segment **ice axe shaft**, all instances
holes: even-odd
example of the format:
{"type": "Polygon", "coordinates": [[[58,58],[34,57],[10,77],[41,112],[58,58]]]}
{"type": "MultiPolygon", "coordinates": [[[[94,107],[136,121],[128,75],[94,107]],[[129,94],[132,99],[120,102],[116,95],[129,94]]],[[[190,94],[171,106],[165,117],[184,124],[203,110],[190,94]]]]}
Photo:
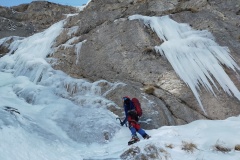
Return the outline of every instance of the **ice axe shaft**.
{"type": "MultiPolygon", "coordinates": [[[[119,117],[117,118],[116,119],[116,120],[119,119],[121,125],[122,121],[119,117]]],[[[127,124],[125,122],[125,124],[127,128],[127,124]]]]}

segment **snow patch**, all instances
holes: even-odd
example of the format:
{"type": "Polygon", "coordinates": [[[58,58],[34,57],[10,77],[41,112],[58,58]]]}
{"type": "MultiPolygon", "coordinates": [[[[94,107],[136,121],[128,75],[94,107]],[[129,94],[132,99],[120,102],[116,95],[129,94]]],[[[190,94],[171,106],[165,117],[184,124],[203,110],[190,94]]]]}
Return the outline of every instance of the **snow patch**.
{"type": "Polygon", "coordinates": [[[76,6],[76,7],[79,11],[83,11],[84,9],[85,8],[86,8],[91,1],[92,0],[90,0],[84,5],[80,6],[76,6]]]}

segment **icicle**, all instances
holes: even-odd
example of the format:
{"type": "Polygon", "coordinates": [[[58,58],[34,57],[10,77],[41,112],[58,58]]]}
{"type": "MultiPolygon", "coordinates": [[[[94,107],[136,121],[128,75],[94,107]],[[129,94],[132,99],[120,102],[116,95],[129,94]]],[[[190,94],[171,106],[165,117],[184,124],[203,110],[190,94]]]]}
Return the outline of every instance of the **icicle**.
{"type": "Polygon", "coordinates": [[[151,17],[138,15],[134,15],[129,17],[130,20],[138,19],[143,21],[145,25],[149,26],[157,34],[160,39],[164,41],[160,46],[156,46],[155,50],[166,57],[171,64],[174,69],[179,76],[191,89],[198,102],[205,114],[206,114],[200,99],[198,91],[200,90],[200,85],[215,95],[211,84],[217,88],[217,86],[212,78],[213,76],[217,82],[218,82],[225,92],[226,92],[230,95],[234,94],[233,95],[240,100],[240,95],[239,91],[232,81],[226,73],[223,68],[221,64],[223,64],[235,71],[240,69],[236,63],[231,56],[228,48],[219,46],[215,41],[214,43],[214,38],[211,33],[205,30],[203,31],[193,30],[188,24],[184,24],[178,23],[170,19],[169,16],[157,17],[151,17]]]}
{"type": "Polygon", "coordinates": [[[74,26],[69,29],[67,34],[69,37],[73,35],[73,34],[77,34],[76,33],[79,28],[79,26],[74,26]]]}
{"type": "Polygon", "coordinates": [[[80,42],[75,45],[75,51],[77,55],[76,62],[77,65],[79,61],[79,56],[82,45],[82,44],[86,42],[86,40],[85,40],[81,42],[80,42]]]}

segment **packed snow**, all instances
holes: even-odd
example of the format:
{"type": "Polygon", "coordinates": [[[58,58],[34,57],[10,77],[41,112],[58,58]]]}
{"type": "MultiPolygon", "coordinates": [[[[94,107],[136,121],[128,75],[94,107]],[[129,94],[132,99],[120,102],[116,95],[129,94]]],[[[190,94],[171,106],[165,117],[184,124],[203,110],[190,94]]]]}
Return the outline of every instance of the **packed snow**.
{"type": "Polygon", "coordinates": [[[236,63],[231,56],[228,48],[219,46],[214,40],[212,34],[206,30],[200,31],[192,29],[188,24],[178,23],[169,18],[169,16],[157,17],[153,17],[138,15],[134,15],[129,17],[130,20],[134,20],[138,19],[144,22],[144,24],[151,28],[158,36],[164,42],[159,46],[155,47],[156,51],[165,56],[168,60],[172,66],[175,71],[179,76],[191,89],[203,111],[206,113],[200,99],[199,95],[200,87],[203,86],[207,90],[211,92],[215,95],[212,85],[218,90],[216,83],[215,85],[215,80],[217,81],[224,91],[230,95],[234,94],[233,95],[240,100],[240,95],[239,91],[232,81],[229,77],[224,70],[223,65],[235,71],[240,69],[236,63]]]}
{"type": "Polygon", "coordinates": [[[90,0],[84,5],[80,6],[76,6],[76,7],[79,11],[83,11],[85,7],[86,9],[87,5],[92,1],[90,0]]]}
{"type": "MultiPolygon", "coordinates": [[[[53,45],[56,38],[63,29],[64,21],[60,21],[41,33],[36,34],[27,38],[19,38],[13,37],[13,41],[9,47],[10,51],[8,54],[0,58],[0,157],[1,160],[72,160],[95,159],[120,159],[128,149],[139,147],[142,153],[145,153],[149,160],[151,155],[156,153],[147,146],[156,146],[160,151],[157,159],[190,160],[222,160],[240,160],[240,152],[234,150],[234,146],[240,144],[240,117],[233,117],[226,120],[218,121],[197,121],[187,125],[171,127],[167,126],[152,130],[146,132],[152,136],[150,140],[145,140],[140,137],[141,141],[131,146],[127,146],[127,142],[131,137],[128,127],[121,127],[114,114],[107,109],[109,106],[119,108],[115,103],[105,98],[109,92],[120,85],[126,85],[120,82],[112,83],[102,80],[94,82],[90,82],[84,79],[79,79],[73,78],[60,71],[54,69],[47,62],[48,55],[53,54],[54,49],[53,45]],[[183,142],[195,144],[197,149],[191,152],[187,151],[183,149],[183,142]],[[224,153],[217,150],[215,146],[219,143],[222,146],[228,147],[229,151],[224,153]],[[108,85],[108,90],[101,88],[102,84],[108,85]]],[[[1,45],[5,45],[7,38],[0,40],[1,45]]],[[[132,159],[130,154],[126,159],[132,159]]]]}

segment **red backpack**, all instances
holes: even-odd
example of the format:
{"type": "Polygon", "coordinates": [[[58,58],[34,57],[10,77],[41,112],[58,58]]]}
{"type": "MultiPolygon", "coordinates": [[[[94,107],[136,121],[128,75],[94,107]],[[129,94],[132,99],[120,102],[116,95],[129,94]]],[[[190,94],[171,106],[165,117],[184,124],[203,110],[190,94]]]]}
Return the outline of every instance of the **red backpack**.
{"type": "Polygon", "coordinates": [[[142,112],[141,105],[138,99],[136,98],[132,98],[132,101],[133,103],[138,116],[141,117],[142,116],[142,112]]]}

